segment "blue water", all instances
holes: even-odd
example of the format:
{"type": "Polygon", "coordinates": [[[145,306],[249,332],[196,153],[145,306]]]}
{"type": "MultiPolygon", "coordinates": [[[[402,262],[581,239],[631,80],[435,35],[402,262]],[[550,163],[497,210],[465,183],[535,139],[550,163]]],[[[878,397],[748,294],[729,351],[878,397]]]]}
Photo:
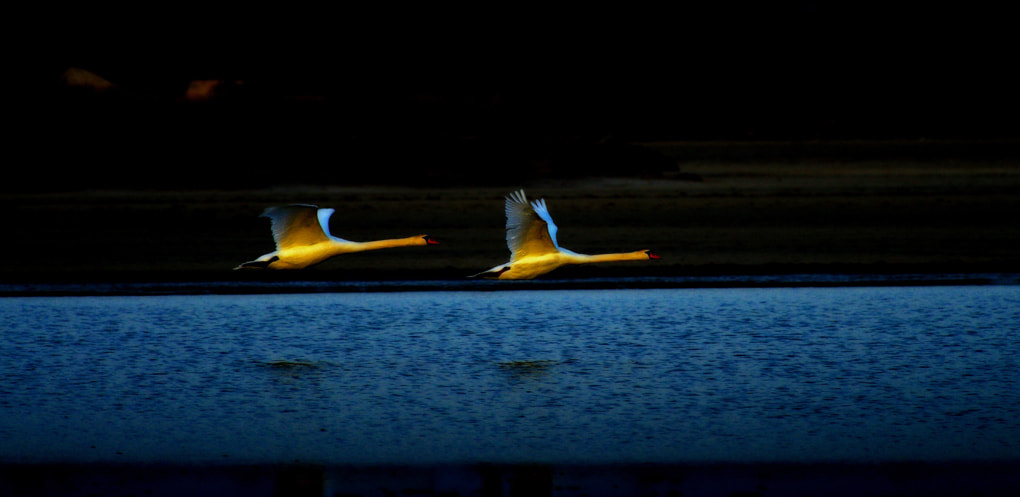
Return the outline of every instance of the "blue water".
{"type": "Polygon", "coordinates": [[[749,461],[971,461],[1020,460],[1020,286],[1013,285],[806,288],[538,289],[223,295],[0,297],[0,462],[131,462],[389,464],[488,462],[599,463],[749,461]]]}

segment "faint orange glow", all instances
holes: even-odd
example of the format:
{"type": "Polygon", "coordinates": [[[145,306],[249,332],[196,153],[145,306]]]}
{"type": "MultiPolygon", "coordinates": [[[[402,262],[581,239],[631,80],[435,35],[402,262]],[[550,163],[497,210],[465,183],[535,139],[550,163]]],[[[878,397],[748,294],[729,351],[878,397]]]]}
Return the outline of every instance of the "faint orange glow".
{"type": "Polygon", "coordinates": [[[98,92],[104,92],[115,87],[113,83],[98,75],[88,70],[73,67],[66,70],[61,77],[62,81],[67,87],[89,89],[98,92]]]}
{"type": "Polygon", "coordinates": [[[191,102],[202,102],[209,101],[219,96],[223,87],[228,85],[239,86],[243,84],[243,81],[226,82],[222,80],[191,80],[183,98],[183,100],[191,102]]]}

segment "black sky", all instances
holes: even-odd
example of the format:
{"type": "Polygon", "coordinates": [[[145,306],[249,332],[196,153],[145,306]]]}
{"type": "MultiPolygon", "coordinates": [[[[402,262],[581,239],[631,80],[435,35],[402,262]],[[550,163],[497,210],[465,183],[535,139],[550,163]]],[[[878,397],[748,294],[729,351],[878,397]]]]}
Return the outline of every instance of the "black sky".
{"type": "MultiPolygon", "coordinates": [[[[171,175],[174,164],[298,160],[373,160],[379,163],[415,160],[426,166],[499,153],[501,161],[530,160],[549,151],[534,149],[554,143],[565,147],[602,141],[689,140],[943,139],[1012,138],[1020,136],[1012,34],[1002,26],[1003,12],[914,11],[803,5],[771,9],[727,5],[709,8],[616,11],[587,7],[553,12],[517,7],[405,11],[376,7],[330,9],[311,7],[286,11],[163,12],[152,9],[118,22],[76,26],[48,46],[28,83],[35,132],[47,142],[67,142],[87,154],[104,153],[114,165],[154,151],[171,175]],[[117,99],[79,101],[53,84],[67,67],[87,68],[127,90],[117,99]],[[193,79],[243,81],[224,103],[190,110],[174,102],[193,79]],[[411,145],[385,150],[394,141],[411,145]]],[[[70,152],[52,158],[70,161],[70,152]]]]}

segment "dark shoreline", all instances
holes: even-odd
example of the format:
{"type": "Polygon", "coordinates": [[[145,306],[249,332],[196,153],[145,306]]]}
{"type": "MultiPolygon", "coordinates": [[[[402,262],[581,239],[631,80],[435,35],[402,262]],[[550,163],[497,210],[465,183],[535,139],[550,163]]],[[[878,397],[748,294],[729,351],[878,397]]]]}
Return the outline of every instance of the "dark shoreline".
{"type": "Polygon", "coordinates": [[[300,278],[289,274],[263,273],[251,276],[231,277],[219,274],[187,274],[169,278],[159,274],[103,275],[86,278],[39,278],[0,282],[0,297],[131,296],[172,295],[224,295],[440,291],[589,290],[618,289],[794,288],[996,285],[1020,285],[1020,271],[904,271],[880,272],[857,267],[858,271],[831,272],[791,271],[693,272],[674,276],[652,275],[620,275],[606,274],[593,277],[568,279],[547,278],[525,281],[497,281],[462,278],[421,277],[416,279],[378,278],[337,278],[327,273],[302,273],[300,278]]]}
{"type": "Polygon", "coordinates": [[[938,462],[910,461],[903,462],[809,463],[743,463],[609,464],[594,465],[540,464],[360,465],[329,466],[299,463],[259,465],[199,464],[0,464],[0,494],[13,497],[30,497],[56,495],[125,495],[176,496],[180,495],[309,496],[335,495],[365,496],[403,495],[554,496],[682,495],[688,497],[724,495],[769,496],[811,495],[846,496],[872,495],[1011,496],[1020,488],[1020,461],[980,461],[938,462]]]}

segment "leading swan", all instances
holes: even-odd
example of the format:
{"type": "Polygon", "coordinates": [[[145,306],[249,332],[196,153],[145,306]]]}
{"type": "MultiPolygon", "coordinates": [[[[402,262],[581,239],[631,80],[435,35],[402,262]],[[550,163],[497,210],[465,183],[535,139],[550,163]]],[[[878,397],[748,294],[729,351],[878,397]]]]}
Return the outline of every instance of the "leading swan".
{"type": "Polygon", "coordinates": [[[260,216],[270,218],[273,235],[277,250],[264,255],[253,261],[243,263],[234,269],[302,269],[322,262],[332,257],[347,253],[407,246],[424,246],[438,243],[427,235],[417,235],[412,237],[364,242],[354,242],[332,236],[329,231],[328,220],[335,210],[330,208],[319,208],[314,205],[295,204],[267,208],[260,216]]]}
{"type": "Polygon", "coordinates": [[[557,227],[549,214],[544,198],[529,203],[522,189],[511,194],[505,198],[506,228],[506,241],[512,255],[509,262],[472,276],[490,279],[511,280],[532,279],[567,264],[577,264],[620,261],[660,259],[658,255],[648,249],[633,252],[592,255],[581,254],[559,247],[556,239],[557,227]]]}

